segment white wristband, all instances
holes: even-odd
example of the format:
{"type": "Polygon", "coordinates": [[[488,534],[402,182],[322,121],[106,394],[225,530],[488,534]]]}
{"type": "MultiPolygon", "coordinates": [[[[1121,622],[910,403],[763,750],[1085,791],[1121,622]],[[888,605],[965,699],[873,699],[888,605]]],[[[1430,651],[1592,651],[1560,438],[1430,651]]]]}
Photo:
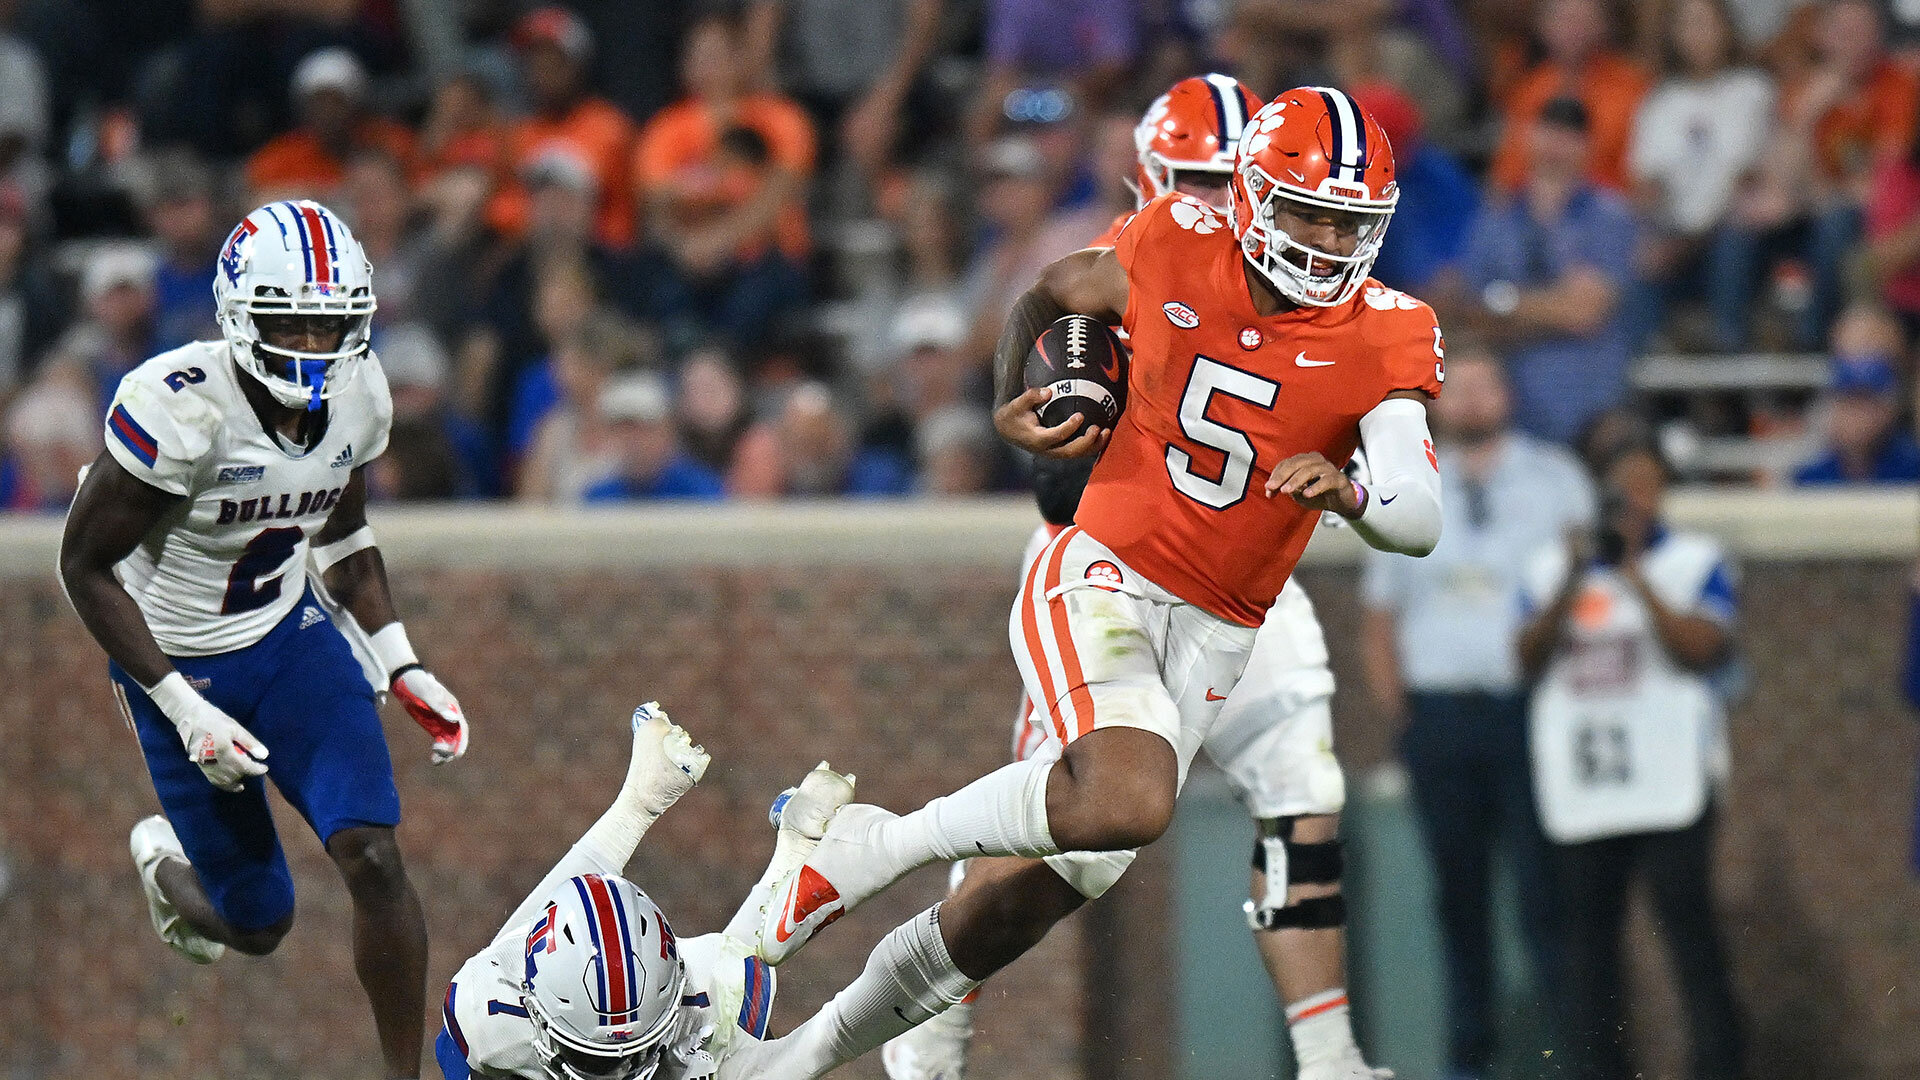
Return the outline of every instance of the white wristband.
{"type": "Polygon", "coordinates": [[[369,645],[375,657],[388,677],[402,668],[419,663],[402,623],[396,620],[370,636],[369,645]]]}
{"type": "Polygon", "coordinates": [[[179,717],[191,713],[203,699],[190,685],[179,671],[172,671],[154,686],[143,688],[148,697],[163,714],[177,723],[179,717]]]}
{"type": "Polygon", "coordinates": [[[324,574],[335,565],[354,554],[375,546],[377,542],[370,526],[363,526],[344,538],[325,545],[313,548],[313,554],[320,573],[324,574]]]}

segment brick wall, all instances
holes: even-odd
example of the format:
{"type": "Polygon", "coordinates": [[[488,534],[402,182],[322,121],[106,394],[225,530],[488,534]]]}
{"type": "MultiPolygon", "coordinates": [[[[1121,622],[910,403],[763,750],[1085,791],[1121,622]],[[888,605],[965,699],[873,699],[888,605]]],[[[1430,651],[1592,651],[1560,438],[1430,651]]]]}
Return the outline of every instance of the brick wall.
{"type": "MultiPolygon", "coordinates": [[[[423,736],[402,717],[388,717],[407,815],[401,839],[428,912],[437,987],[607,802],[625,768],[625,715],[635,702],[658,696],[716,755],[709,777],[650,834],[631,871],[690,934],[718,927],[765,863],[765,804],[822,756],[861,775],[861,796],[900,808],[917,804],[1003,761],[1016,680],[1006,654],[1007,571],[999,563],[978,568],[682,571],[520,576],[484,571],[405,572],[397,584],[413,637],[474,716],[475,749],[456,766],[429,768],[423,736]]],[[[231,957],[203,972],[176,958],[152,936],[125,849],[126,828],[156,807],[134,745],[111,708],[99,654],[50,583],[21,579],[0,586],[0,841],[13,863],[13,889],[0,903],[0,1076],[23,1078],[368,1077],[378,1069],[369,1019],[350,967],[348,903],[323,854],[294,814],[281,815],[300,895],[297,927],[272,958],[231,957]]],[[[1723,837],[1722,904],[1767,1077],[1906,1078],[1920,1074],[1920,989],[1914,986],[1916,892],[1907,871],[1915,735],[1893,687],[1905,610],[1900,569],[1890,564],[1778,564],[1749,572],[1749,635],[1757,687],[1736,721],[1736,776],[1723,837]]],[[[1066,927],[987,990],[976,1076],[1034,1078],[1166,1076],[1169,1031],[1162,951],[1167,861],[1146,859],[1100,919],[1066,927]],[[1124,960],[1089,965],[1088,954],[1117,950],[1124,960]]],[[[876,937],[939,894],[939,872],[925,871],[835,927],[783,972],[775,1029],[789,1027],[855,974],[876,937]]],[[[1379,762],[1392,740],[1365,712],[1352,659],[1357,616],[1348,572],[1318,569],[1304,578],[1320,606],[1342,680],[1341,737],[1350,765],[1379,762]]],[[[1671,996],[1650,979],[1643,1012],[1655,1075],[1673,1075],[1671,996]]],[[[868,1061],[845,1075],[879,1077],[868,1061]]]]}

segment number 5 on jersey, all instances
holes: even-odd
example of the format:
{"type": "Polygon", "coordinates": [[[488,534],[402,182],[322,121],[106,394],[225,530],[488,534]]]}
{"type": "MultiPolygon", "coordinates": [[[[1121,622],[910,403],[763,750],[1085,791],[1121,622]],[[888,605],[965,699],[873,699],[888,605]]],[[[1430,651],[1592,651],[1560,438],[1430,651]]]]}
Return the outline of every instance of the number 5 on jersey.
{"type": "Polygon", "coordinates": [[[1226,458],[1218,476],[1210,478],[1194,471],[1192,455],[1169,442],[1165,460],[1173,487],[1188,497],[1215,509],[1229,508],[1246,498],[1256,451],[1247,433],[1206,417],[1214,393],[1221,393],[1271,410],[1280,384],[1197,354],[1179,409],[1181,431],[1193,442],[1221,453],[1226,458]]]}

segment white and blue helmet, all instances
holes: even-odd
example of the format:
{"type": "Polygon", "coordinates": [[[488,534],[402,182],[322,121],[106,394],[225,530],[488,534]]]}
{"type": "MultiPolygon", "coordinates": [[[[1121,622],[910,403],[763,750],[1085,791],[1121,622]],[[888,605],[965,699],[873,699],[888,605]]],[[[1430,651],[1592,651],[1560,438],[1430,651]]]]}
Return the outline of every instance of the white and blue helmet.
{"type": "Polygon", "coordinates": [[[646,1080],[659,1071],[676,1031],[685,977],[674,936],[659,907],[630,882],[618,876],[587,874],[564,881],[552,892],[526,938],[522,999],[534,1028],[533,1046],[550,1080],[646,1080]]]}
{"type": "Polygon", "coordinates": [[[291,408],[313,409],[351,383],[369,350],[369,320],[375,309],[371,266],[362,247],[340,217],[314,201],[273,202],[251,212],[235,227],[222,248],[213,285],[217,319],[237,363],[266,387],[279,402],[291,408]],[[306,352],[269,345],[263,338],[262,321],[283,320],[338,319],[341,339],[332,351],[306,352]]]}

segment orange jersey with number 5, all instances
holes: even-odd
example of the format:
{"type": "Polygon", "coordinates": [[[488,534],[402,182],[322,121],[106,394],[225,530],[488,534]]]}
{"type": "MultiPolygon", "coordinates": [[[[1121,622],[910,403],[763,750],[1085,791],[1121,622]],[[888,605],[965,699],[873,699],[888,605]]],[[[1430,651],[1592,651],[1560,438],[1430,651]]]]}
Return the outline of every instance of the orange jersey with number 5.
{"type": "Polygon", "coordinates": [[[1226,216],[1189,197],[1171,194],[1149,204],[1129,220],[1114,245],[1130,286],[1123,322],[1132,346],[1128,404],[1079,504],[1076,522],[1139,573],[1190,603],[1237,624],[1259,625],[1296,564],[1320,516],[1283,495],[1268,499],[1263,488],[1274,466],[1297,454],[1316,450],[1338,466],[1349,461],[1359,441],[1358,421],[1395,390],[1419,390],[1436,397],[1444,379],[1444,344],[1429,306],[1369,279],[1350,302],[1334,308],[1305,307],[1273,316],[1258,315],[1242,267],[1243,259],[1226,216]]]}

